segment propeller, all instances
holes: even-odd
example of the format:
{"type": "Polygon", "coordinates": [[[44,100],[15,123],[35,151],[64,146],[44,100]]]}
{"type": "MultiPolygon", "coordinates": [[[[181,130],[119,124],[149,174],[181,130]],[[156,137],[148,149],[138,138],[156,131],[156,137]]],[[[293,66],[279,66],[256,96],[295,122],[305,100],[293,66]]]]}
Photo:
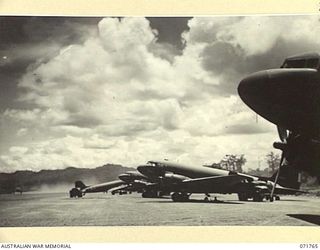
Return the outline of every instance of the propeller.
{"type": "Polygon", "coordinates": [[[285,151],[287,147],[287,140],[289,136],[288,130],[282,127],[278,126],[277,125],[277,129],[279,137],[282,143],[279,143],[275,142],[274,145],[275,148],[282,150],[282,152],[278,170],[275,178],[273,186],[271,192],[270,197],[270,201],[273,202],[273,198],[275,190],[278,180],[280,173],[281,167],[285,160],[285,151]]]}
{"type": "Polygon", "coordinates": [[[277,126],[277,129],[279,137],[282,142],[286,143],[288,137],[288,133],[287,129],[283,128],[284,127],[277,126]]]}
{"type": "Polygon", "coordinates": [[[273,184],[270,196],[270,201],[273,202],[273,197],[274,193],[277,183],[280,173],[280,170],[283,163],[285,159],[284,155],[284,151],[283,153],[282,151],[281,158],[279,166],[274,182],[274,184],[273,184]]]}

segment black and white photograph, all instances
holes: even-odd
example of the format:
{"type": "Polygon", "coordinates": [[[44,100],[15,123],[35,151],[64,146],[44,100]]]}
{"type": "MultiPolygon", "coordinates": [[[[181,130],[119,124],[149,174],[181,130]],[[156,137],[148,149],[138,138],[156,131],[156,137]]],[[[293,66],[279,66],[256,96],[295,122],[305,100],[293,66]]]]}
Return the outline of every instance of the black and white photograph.
{"type": "Polygon", "coordinates": [[[174,16],[94,16],[12,16],[0,16],[0,227],[130,226],[320,226],[320,39],[320,15],[174,16]]]}

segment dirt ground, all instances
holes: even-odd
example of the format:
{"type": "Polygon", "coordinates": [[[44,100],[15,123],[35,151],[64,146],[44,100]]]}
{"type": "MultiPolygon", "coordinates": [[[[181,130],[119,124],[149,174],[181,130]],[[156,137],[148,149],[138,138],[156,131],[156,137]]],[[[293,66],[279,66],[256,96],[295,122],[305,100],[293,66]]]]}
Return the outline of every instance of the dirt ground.
{"type": "Polygon", "coordinates": [[[272,203],[266,201],[262,202],[239,202],[236,195],[217,195],[221,203],[207,202],[203,201],[204,195],[192,195],[190,202],[172,202],[170,198],[159,198],[155,199],[141,198],[140,194],[123,195],[121,196],[101,193],[89,194],[82,198],[76,199],[70,199],[67,193],[25,193],[21,195],[0,195],[0,227],[41,226],[162,226],[166,225],[177,226],[194,226],[198,225],[219,226],[229,225],[258,226],[311,226],[320,225],[320,198],[307,196],[282,196],[280,201],[276,201],[272,203]]]}

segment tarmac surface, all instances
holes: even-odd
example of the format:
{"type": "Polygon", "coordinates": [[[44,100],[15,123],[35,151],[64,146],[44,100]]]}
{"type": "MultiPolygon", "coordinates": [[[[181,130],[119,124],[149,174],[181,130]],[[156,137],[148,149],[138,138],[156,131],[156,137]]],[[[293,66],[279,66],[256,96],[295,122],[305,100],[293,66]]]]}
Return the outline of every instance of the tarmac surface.
{"type": "Polygon", "coordinates": [[[0,195],[0,227],[54,226],[163,226],[167,225],[174,226],[234,226],[238,225],[247,226],[311,226],[320,225],[320,198],[313,196],[282,196],[280,201],[271,202],[254,202],[250,201],[244,202],[238,200],[236,195],[217,195],[218,203],[212,201],[206,202],[203,195],[192,195],[189,202],[172,202],[170,198],[141,198],[141,194],[115,195],[100,193],[88,194],[82,198],[69,198],[67,193],[25,193],[21,194],[0,195]]]}

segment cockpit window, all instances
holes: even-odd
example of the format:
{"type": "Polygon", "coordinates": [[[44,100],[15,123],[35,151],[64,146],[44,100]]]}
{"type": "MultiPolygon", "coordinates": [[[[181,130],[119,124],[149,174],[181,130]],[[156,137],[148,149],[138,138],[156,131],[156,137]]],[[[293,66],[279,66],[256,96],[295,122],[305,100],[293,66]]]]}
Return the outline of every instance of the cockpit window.
{"type": "Polygon", "coordinates": [[[304,68],[305,66],[305,64],[306,60],[304,59],[300,60],[302,59],[298,60],[286,60],[283,66],[283,68],[304,68]]]}
{"type": "Polygon", "coordinates": [[[319,64],[319,59],[317,58],[311,58],[309,59],[302,59],[290,60],[286,60],[282,66],[282,68],[310,68],[317,69],[319,64]]]}

